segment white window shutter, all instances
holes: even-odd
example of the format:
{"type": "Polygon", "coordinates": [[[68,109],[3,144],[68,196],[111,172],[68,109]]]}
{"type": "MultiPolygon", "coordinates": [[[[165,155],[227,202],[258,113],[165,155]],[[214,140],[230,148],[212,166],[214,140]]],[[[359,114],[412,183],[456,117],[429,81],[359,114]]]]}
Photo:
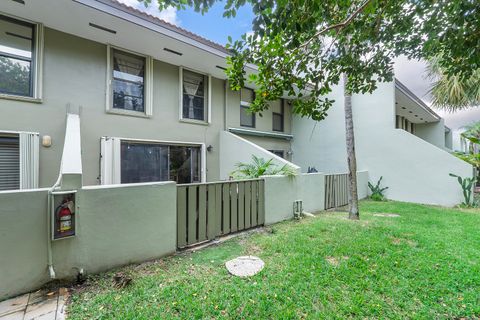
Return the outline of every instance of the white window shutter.
{"type": "Polygon", "coordinates": [[[39,133],[31,133],[23,132],[19,133],[20,145],[20,189],[31,189],[38,188],[39,184],[39,133]]]}
{"type": "Polygon", "coordinates": [[[121,184],[121,177],[120,158],[121,154],[120,145],[120,138],[105,137],[101,137],[101,185],[116,184],[121,184]]]}

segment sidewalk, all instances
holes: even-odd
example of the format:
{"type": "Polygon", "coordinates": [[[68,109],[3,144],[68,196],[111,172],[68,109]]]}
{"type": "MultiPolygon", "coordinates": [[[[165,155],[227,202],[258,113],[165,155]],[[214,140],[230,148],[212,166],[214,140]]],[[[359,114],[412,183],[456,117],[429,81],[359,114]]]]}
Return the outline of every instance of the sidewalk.
{"type": "Polygon", "coordinates": [[[64,288],[54,290],[40,290],[0,302],[0,320],[29,320],[33,319],[38,320],[65,320],[65,304],[68,297],[68,290],[64,288]]]}

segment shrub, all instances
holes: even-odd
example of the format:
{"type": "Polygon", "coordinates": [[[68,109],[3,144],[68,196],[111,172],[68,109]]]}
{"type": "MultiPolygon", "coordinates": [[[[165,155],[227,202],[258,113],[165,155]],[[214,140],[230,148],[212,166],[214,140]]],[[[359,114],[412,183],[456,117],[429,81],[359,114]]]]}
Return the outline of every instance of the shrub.
{"type": "Polygon", "coordinates": [[[247,179],[251,179],[258,178],[265,175],[282,175],[292,177],[296,175],[296,170],[292,167],[286,164],[280,167],[273,163],[273,159],[266,161],[265,159],[252,155],[252,163],[236,163],[236,169],[231,174],[232,178],[236,180],[247,179]]]}
{"type": "Polygon", "coordinates": [[[383,192],[389,188],[387,187],[385,187],[381,188],[380,186],[383,176],[381,176],[379,180],[377,182],[375,186],[372,183],[368,182],[368,185],[371,191],[370,199],[374,200],[375,201],[384,201],[385,199],[383,192]]]}

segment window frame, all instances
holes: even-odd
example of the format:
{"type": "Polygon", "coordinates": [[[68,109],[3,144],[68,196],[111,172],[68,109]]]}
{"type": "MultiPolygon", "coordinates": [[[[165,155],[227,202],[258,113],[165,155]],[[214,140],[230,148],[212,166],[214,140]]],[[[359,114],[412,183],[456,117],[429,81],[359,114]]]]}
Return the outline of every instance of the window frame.
{"type": "MultiPolygon", "coordinates": [[[[241,117],[243,108],[244,109],[248,109],[252,103],[242,100],[242,96],[241,91],[240,89],[240,120],[239,118],[240,127],[255,128],[256,128],[256,113],[251,113],[252,119],[252,126],[242,124],[241,117]]],[[[253,99],[255,99],[255,92],[254,90],[250,88],[244,87],[244,89],[251,90],[253,94],[253,99]]]]}
{"type": "Polygon", "coordinates": [[[150,118],[153,114],[153,58],[150,56],[122,48],[117,47],[109,44],[107,47],[107,60],[106,81],[107,79],[106,88],[106,113],[114,114],[150,118]],[[144,89],[144,111],[127,110],[113,107],[113,54],[114,50],[127,53],[133,55],[144,58],[145,60],[144,89]]]}
{"type": "Polygon", "coordinates": [[[20,171],[20,188],[13,190],[35,189],[39,189],[39,166],[40,144],[40,139],[39,141],[40,134],[37,132],[22,131],[0,130],[0,135],[18,137],[20,157],[19,161],[20,171]]]}
{"type": "Polygon", "coordinates": [[[32,26],[33,30],[32,45],[32,54],[31,63],[30,90],[31,94],[27,96],[7,93],[0,93],[0,98],[3,99],[15,100],[38,103],[41,103],[43,98],[43,62],[44,40],[44,29],[43,24],[32,21],[27,19],[23,19],[3,13],[0,13],[0,18],[16,24],[32,26]]]}
{"type": "Polygon", "coordinates": [[[210,125],[211,121],[211,80],[212,78],[210,74],[182,66],[180,66],[179,69],[179,121],[187,123],[205,125],[210,125]],[[207,86],[206,91],[204,87],[204,92],[205,96],[203,98],[207,100],[204,104],[204,120],[201,120],[186,118],[183,117],[183,71],[185,70],[202,75],[207,78],[207,86]]]}
{"type": "MultiPolygon", "coordinates": [[[[207,180],[206,173],[207,175],[207,167],[206,147],[205,143],[180,141],[163,140],[130,138],[118,137],[107,137],[105,136],[100,138],[101,144],[100,167],[100,182],[102,185],[117,184],[121,184],[121,143],[125,142],[166,145],[175,146],[200,147],[200,176],[201,180],[200,183],[205,183],[207,180]],[[111,140],[112,146],[106,146],[105,141],[111,140]]],[[[170,181],[162,181],[166,183],[170,181]]]]}
{"type": "Polygon", "coordinates": [[[285,109],[284,105],[285,101],[284,99],[281,99],[281,113],[275,112],[272,111],[272,131],[279,132],[285,132],[285,109]],[[275,123],[274,119],[275,115],[281,117],[281,129],[279,130],[275,129],[275,123]]]}

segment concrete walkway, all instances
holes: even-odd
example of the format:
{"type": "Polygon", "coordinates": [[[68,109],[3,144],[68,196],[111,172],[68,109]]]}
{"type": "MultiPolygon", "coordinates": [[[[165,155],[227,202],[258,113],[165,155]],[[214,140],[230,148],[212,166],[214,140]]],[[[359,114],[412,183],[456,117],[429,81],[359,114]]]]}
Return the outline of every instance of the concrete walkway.
{"type": "Polygon", "coordinates": [[[65,320],[65,304],[68,297],[68,290],[64,288],[54,290],[40,290],[0,302],[0,320],[29,320],[33,319],[38,320],[65,320]]]}

